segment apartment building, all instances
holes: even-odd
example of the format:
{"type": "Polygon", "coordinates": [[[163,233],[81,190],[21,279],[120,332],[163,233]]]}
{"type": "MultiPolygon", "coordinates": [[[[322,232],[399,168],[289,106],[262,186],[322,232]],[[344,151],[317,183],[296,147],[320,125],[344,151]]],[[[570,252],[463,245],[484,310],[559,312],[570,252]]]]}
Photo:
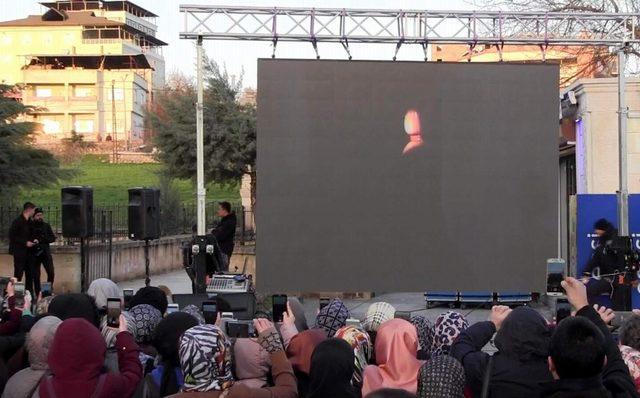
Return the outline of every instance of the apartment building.
{"type": "Polygon", "coordinates": [[[154,90],[163,88],[165,75],[162,48],[166,43],[156,38],[155,14],[129,1],[83,0],[66,0],[41,3],[47,10],[43,15],[30,15],[23,19],[0,22],[0,82],[7,84],[19,84],[23,86],[22,99],[24,103],[36,107],[32,117],[40,126],[36,139],[40,142],[55,142],[70,136],[74,132],[81,135],[88,141],[117,140],[127,146],[133,146],[145,139],[144,114],[149,102],[153,101],[154,90]]]}

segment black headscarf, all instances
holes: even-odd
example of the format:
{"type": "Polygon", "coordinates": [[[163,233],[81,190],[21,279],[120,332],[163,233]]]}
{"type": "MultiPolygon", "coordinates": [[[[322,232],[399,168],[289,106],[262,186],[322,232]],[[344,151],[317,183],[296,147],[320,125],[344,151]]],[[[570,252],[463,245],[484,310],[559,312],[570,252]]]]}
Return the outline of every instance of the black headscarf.
{"type": "Polygon", "coordinates": [[[358,393],[351,383],[354,370],[354,352],[351,346],[345,340],[333,338],[324,341],[317,346],[312,354],[311,361],[309,389],[308,398],[358,398],[358,393]]]}
{"type": "Polygon", "coordinates": [[[535,360],[542,360],[546,361],[549,354],[549,347],[551,336],[551,332],[544,318],[535,310],[529,307],[518,307],[513,310],[502,323],[502,325],[495,338],[495,344],[501,355],[523,362],[535,360]]]}
{"type": "Polygon", "coordinates": [[[166,312],[168,306],[168,302],[166,294],[160,289],[156,287],[149,286],[149,287],[140,288],[132,298],[130,302],[130,307],[132,308],[138,305],[143,304],[148,304],[154,307],[160,311],[163,316],[166,312]]]}
{"type": "Polygon", "coordinates": [[[180,367],[179,356],[178,352],[179,348],[179,340],[181,336],[186,330],[199,324],[198,320],[190,314],[182,312],[176,312],[169,315],[159,323],[155,330],[155,335],[153,344],[162,360],[163,372],[159,392],[162,397],[175,394],[179,391],[179,388],[173,368],[180,367]]]}
{"type": "Polygon", "coordinates": [[[72,293],[68,294],[56,295],[52,300],[48,308],[48,314],[58,317],[59,319],[63,321],[70,318],[83,318],[85,319],[98,328],[100,327],[100,322],[98,310],[94,299],[89,295],[81,293],[72,293]]]}

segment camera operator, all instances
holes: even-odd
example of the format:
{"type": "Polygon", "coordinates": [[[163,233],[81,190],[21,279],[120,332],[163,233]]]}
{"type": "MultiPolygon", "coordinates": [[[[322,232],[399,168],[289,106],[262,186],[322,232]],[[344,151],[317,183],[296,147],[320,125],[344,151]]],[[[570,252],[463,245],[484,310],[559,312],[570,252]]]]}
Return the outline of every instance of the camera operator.
{"type": "Polygon", "coordinates": [[[594,225],[594,232],[598,237],[598,244],[590,260],[584,270],[584,277],[583,281],[587,286],[587,295],[590,304],[593,304],[596,297],[605,293],[613,296],[615,284],[617,286],[617,279],[615,275],[610,275],[624,270],[625,266],[624,254],[617,251],[612,248],[612,244],[618,236],[617,229],[607,220],[603,218],[598,220],[594,225]],[[601,279],[589,278],[597,268],[599,275],[607,275],[600,278],[601,279]]]}
{"type": "Polygon", "coordinates": [[[35,298],[40,292],[40,277],[41,273],[40,266],[43,265],[47,275],[47,281],[53,285],[54,277],[54,266],[50,248],[50,244],[56,241],[56,237],[52,230],[51,225],[44,221],[44,217],[42,209],[36,207],[31,225],[32,237],[32,241],[36,242],[35,246],[31,248],[32,254],[29,266],[32,279],[32,285],[27,283],[27,289],[33,292],[35,298]]]}

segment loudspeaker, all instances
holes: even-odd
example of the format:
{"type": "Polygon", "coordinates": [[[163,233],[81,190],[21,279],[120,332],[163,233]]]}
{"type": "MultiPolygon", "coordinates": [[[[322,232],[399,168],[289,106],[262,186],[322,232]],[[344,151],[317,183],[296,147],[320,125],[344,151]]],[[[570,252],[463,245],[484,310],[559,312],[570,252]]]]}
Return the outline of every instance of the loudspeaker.
{"type": "Polygon", "coordinates": [[[129,195],[128,216],[128,224],[129,238],[132,240],[148,240],[160,238],[160,193],[159,189],[151,188],[132,188],[128,190],[129,195]]]}
{"type": "Polygon", "coordinates": [[[62,215],[62,233],[65,238],[84,238],[93,236],[94,232],[93,211],[93,191],[92,187],[82,186],[71,186],[67,187],[63,187],[61,191],[62,215]]]}

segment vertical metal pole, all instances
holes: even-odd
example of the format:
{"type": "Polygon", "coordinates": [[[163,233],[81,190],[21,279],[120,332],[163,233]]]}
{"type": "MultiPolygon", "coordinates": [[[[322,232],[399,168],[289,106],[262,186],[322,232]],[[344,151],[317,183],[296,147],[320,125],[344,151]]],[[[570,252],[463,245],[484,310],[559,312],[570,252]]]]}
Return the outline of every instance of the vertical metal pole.
{"type": "Polygon", "coordinates": [[[206,191],[204,181],[204,142],[203,135],[204,135],[203,116],[203,40],[202,36],[198,36],[197,43],[197,100],[196,119],[197,125],[196,137],[197,163],[197,236],[204,236],[206,233],[206,216],[205,212],[206,198],[206,191]]]}
{"type": "Polygon", "coordinates": [[[628,187],[627,146],[627,121],[628,111],[625,94],[626,86],[625,69],[627,58],[627,47],[626,44],[618,51],[618,126],[619,150],[619,189],[617,193],[618,220],[619,236],[629,236],[628,221],[628,187]]]}
{"type": "Polygon", "coordinates": [[[111,89],[112,111],[112,130],[113,152],[113,163],[117,163],[117,127],[116,116],[115,93],[115,80],[112,80],[111,89]]]}
{"type": "Polygon", "coordinates": [[[195,293],[206,293],[206,287],[206,193],[204,181],[204,139],[203,110],[203,36],[198,36],[196,45],[197,53],[197,84],[196,129],[197,181],[197,232],[196,243],[199,247],[199,253],[194,256],[195,270],[195,293]]]}

